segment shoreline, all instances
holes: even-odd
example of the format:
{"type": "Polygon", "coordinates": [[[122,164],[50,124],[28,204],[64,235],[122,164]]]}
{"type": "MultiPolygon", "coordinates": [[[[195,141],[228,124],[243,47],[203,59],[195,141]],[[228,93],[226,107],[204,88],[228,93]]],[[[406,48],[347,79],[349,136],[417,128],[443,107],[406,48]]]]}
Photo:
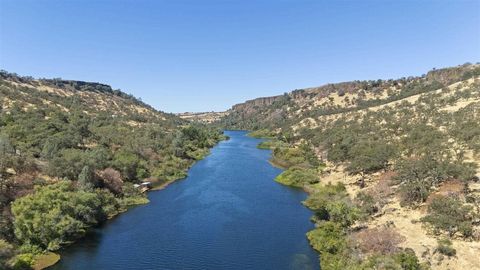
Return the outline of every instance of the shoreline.
{"type": "MultiPolygon", "coordinates": [[[[311,195],[313,192],[313,190],[307,186],[299,187],[298,187],[277,182],[274,177],[273,181],[280,185],[282,185],[289,188],[300,189],[304,192],[306,193],[307,197],[311,195]]],[[[288,168],[282,166],[276,163],[272,160],[273,156],[273,150],[271,149],[259,149],[262,150],[267,150],[271,151],[270,158],[267,162],[272,166],[276,168],[282,169],[284,171],[288,169],[288,168]]],[[[309,230],[305,235],[311,248],[318,254],[319,258],[318,264],[320,261],[320,255],[321,255],[313,246],[310,239],[308,237],[308,233],[312,231],[313,230],[309,230]]],[[[302,206],[310,210],[311,212],[311,209],[306,206],[305,206],[302,201],[302,206]]]]}
{"type": "MultiPolygon", "coordinates": [[[[36,259],[35,258],[35,263],[33,267],[34,270],[43,270],[55,265],[62,259],[60,254],[63,248],[63,247],[56,252],[46,252],[48,253],[38,255],[36,259]]],[[[185,177],[173,179],[162,183],[146,191],[146,193],[153,191],[158,191],[162,190],[166,188],[171,184],[177,181],[185,179],[188,177],[188,172],[185,177]]],[[[130,210],[130,209],[139,205],[145,205],[151,203],[146,197],[147,201],[145,203],[129,205],[125,211],[120,211],[114,215],[107,218],[107,220],[110,220],[130,210]]],[[[228,137],[217,142],[213,147],[208,149],[209,150],[208,154],[204,156],[200,159],[194,161],[188,169],[187,171],[191,169],[197,162],[204,159],[210,155],[210,149],[216,146],[221,142],[228,139],[228,137]]],[[[85,236],[78,238],[77,240],[81,239],[85,236]]],[[[74,241],[71,245],[75,245],[74,241]]]]}
{"type": "MultiPolygon", "coordinates": [[[[304,192],[306,193],[307,197],[311,195],[313,192],[313,190],[307,186],[299,187],[298,187],[277,182],[274,177],[273,181],[279,184],[289,188],[293,188],[300,189],[304,192]]],[[[272,166],[276,168],[282,169],[284,171],[288,169],[289,168],[284,167],[279,164],[275,163],[273,159],[273,150],[271,149],[259,149],[262,150],[267,150],[271,151],[270,158],[267,162],[272,166]]],[[[310,239],[308,237],[308,233],[312,231],[313,230],[309,230],[305,235],[311,248],[318,254],[319,258],[318,264],[320,261],[320,255],[321,255],[313,246],[310,239]]],[[[311,209],[306,206],[305,206],[302,201],[302,206],[310,210],[311,212],[311,209]]]]}

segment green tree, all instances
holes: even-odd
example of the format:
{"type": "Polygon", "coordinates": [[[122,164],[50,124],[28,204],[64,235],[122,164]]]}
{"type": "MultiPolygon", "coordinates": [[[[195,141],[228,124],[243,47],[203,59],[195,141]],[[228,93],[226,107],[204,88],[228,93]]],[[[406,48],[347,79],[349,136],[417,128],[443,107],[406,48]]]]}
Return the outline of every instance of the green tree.
{"type": "Polygon", "coordinates": [[[15,234],[18,240],[23,244],[37,246],[43,249],[56,250],[63,244],[65,244],[84,234],[89,226],[96,224],[105,218],[101,205],[101,201],[96,193],[80,192],[75,191],[70,182],[63,181],[58,183],[42,187],[37,188],[34,194],[25,196],[14,201],[12,205],[12,211],[15,218],[14,223],[15,234]]]}
{"type": "Polygon", "coordinates": [[[79,188],[86,191],[90,191],[94,189],[94,188],[98,186],[97,181],[96,181],[94,172],[91,167],[87,165],[88,166],[84,166],[78,177],[78,184],[79,188]]]}
{"type": "MultiPolygon", "coordinates": [[[[443,196],[434,198],[428,208],[428,214],[421,220],[428,223],[438,232],[445,231],[451,236],[461,229],[464,232],[468,232],[472,230],[472,218],[470,214],[472,210],[472,206],[464,205],[457,197],[447,196],[443,196]]],[[[468,234],[463,236],[469,236],[468,234]]]]}
{"type": "Polygon", "coordinates": [[[350,172],[355,173],[366,173],[378,171],[378,170],[387,168],[390,160],[393,159],[396,153],[395,149],[396,148],[382,140],[378,140],[362,139],[357,142],[350,150],[350,163],[347,168],[350,172]]]}
{"type": "Polygon", "coordinates": [[[2,239],[0,239],[0,268],[3,269],[8,269],[10,265],[9,261],[12,257],[14,254],[14,249],[13,245],[9,244],[9,243],[2,239]]]}

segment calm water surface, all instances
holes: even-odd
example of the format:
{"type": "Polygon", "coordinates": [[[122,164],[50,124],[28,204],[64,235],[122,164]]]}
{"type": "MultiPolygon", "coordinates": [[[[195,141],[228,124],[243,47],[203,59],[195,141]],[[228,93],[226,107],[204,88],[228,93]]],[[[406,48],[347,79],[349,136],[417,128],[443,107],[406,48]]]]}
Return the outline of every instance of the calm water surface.
{"type": "Polygon", "coordinates": [[[225,131],[232,138],[216,146],[208,157],[197,163],[190,169],[188,178],[175,182],[164,190],[148,193],[151,203],[139,206],[115,218],[96,230],[92,234],[63,251],[60,263],[49,269],[80,269],[84,270],[113,269],[237,269],[241,270],[252,269],[264,270],[271,269],[318,269],[318,256],[309,245],[305,233],[314,227],[309,220],[311,212],[300,204],[307,197],[303,191],[283,186],[273,181],[274,177],[281,173],[280,169],[272,167],[268,162],[270,151],[257,149],[256,146],[261,140],[247,137],[244,131],[225,131]]]}

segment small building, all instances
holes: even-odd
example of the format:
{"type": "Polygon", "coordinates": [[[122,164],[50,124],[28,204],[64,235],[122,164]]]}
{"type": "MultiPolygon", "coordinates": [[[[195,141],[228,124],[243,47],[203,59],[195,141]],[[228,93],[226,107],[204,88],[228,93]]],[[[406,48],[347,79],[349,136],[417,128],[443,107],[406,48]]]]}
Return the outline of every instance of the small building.
{"type": "Polygon", "coordinates": [[[140,185],[143,187],[146,187],[151,188],[152,185],[151,182],[147,181],[146,182],[142,182],[140,185]]]}
{"type": "Polygon", "coordinates": [[[151,189],[152,187],[152,186],[151,182],[147,181],[143,182],[139,184],[136,184],[132,185],[136,188],[139,188],[142,193],[143,193],[151,189]]]}

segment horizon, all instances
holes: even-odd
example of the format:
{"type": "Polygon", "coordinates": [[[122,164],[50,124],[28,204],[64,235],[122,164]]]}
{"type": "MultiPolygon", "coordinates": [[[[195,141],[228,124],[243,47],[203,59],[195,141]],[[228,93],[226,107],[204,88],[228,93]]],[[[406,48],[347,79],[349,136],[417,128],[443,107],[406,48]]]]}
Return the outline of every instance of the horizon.
{"type": "MultiPolygon", "coordinates": [[[[416,77],[421,77],[430,71],[435,70],[465,65],[465,64],[480,65],[480,62],[467,62],[453,66],[439,67],[435,67],[430,69],[426,71],[421,74],[405,76],[401,76],[396,78],[384,78],[362,79],[353,79],[349,81],[327,82],[323,84],[319,85],[293,89],[288,90],[281,93],[273,94],[270,96],[258,96],[251,99],[247,99],[230,105],[230,107],[222,111],[216,111],[212,110],[208,111],[188,111],[174,112],[164,111],[160,108],[156,108],[151,104],[143,100],[143,98],[139,96],[135,96],[130,92],[121,88],[115,88],[108,84],[105,84],[113,88],[111,90],[119,90],[127,94],[132,94],[134,98],[138,99],[148,105],[152,106],[157,110],[161,111],[165,113],[176,114],[183,114],[188,113],[192,114],[211,113],[220,113],[225,112],[229,110],[235,105],[239,104],[256,99],[270,97],[275,96],[279,96],[285,93],[289,93],[295,90],[304,90],[308,89],[321,87],[330,84],[335,84],[354,81],[359,81],[382,80],[396,80],[401,78],[416,77]]],[[[21,77],[32,77],[36,80],[49,79],[61,79],[67,81],[80,81],[74,79],[55,77],[48,78],[40,77],[35,77],[23,74],[19,74],[5,70],[0,69],[0,71],[4,71],[8,73],[12,73],[17,75],[21,77]]],[[[95,81],[82,81],[88,83],[95,83],[104,84],[106,83],[95,81]]]]}
{"type": "Polygon", "coordinates": [[[476,1],[409,1],[395,2],[367,1],[360,3],[351,1],[329,2],[260,1],[255,3],[212,1],[197,3],[193,1],[165,2],[139,1],[64,2],[48,1],[12,1],[0,0],[0,68],[24,76],[99,82],[133,95],[158,110],[172,113],[224,111],[239,103],[259,97],[278,95],[294,90],[320,86],[324,84],[358,80],[395,79],[403,77],[420,76],[431,69],[461,65],[467,62],[476,63],[480,61],[480,36],[471,33],[480,33],[480,3],[476,1]]]}

